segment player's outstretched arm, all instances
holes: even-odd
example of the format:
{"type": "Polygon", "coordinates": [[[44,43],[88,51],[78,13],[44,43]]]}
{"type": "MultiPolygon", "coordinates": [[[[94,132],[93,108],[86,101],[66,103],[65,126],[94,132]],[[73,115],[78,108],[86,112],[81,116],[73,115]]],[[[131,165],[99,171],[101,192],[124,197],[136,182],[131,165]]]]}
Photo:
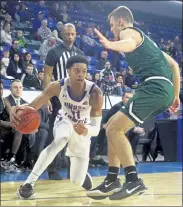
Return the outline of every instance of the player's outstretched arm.
{"type": "Polygon", "coordinates": [[[125,52],[123,53],[131,52],[136,49],[136,48],[138,44],[138,39],[141,39],[140,35],[139,33],[131,29],[127,29],[121,32],[120,35],[120,40],[118,41],[113,41],[115,42],[110,41],[103,36],[99,31],[95,29],[95,32],[99,38],[99,40],[103,46],[107,49],[113,50],[119,52],[125,52]]]}
{"type": "Polygon", "coordinates": [[[59,95],[61,88],[60,81],[56,81],[51,83],[50,83],[39,96],[34,99],[29,105],[31,107],[35,108],[37,110],[43,106],[43,105],[48,103],[48,99],[49,101],[52,97],[56,96],[60,96],[59,95]]]}

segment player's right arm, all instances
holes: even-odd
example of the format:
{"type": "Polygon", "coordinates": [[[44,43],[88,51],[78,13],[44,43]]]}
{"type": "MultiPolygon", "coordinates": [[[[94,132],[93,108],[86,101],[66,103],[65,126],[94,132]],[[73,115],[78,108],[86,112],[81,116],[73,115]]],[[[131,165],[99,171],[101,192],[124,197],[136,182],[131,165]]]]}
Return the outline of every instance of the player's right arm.
{"type": "Polygon", "coordinates": [[[180,106],[179,94],[180,92],[180,77],[179,66],[177,62],[171,57],[169,55],[162,51],[172,71],[173,75],[173,82],[174,90],[175,98],[174,102],[171,109],[171,106],[170,108],[170,112],[174,112],[178,111],[178,110],[180,106]]]}
{"type": "MultiPolygon", "coordinates": [[[[36,110],[40,109],[42,106],[48,103],[48,99],[49,101],[53,96],[57,96],[58,98],[61,88],[61,86],[60,81],[57,81],[50,83],[39,96],[38,96],[29,104],[28,105],[36,110]]],[[[23,105],[19,105],[21,106],[16,106],[12,107],[10,114],[10,121],[16,125],[18,125],[18,123],[21,119],[19,117],[16,112],[20,109],[22,109],[27,106],[23,105]]]]}
{"type": "MultiPolygon", "coordinates": [[[[56,61],[55,54],[54,50],[50,50],[47,55],[46,58],[44,68],[44,73],[43,88],[45,88],[50,84],[52,77],[54,66],[56,65],[56,61]]],[[[48,99],[48,104],[47,102],[48,108],[48,112],[51,113],[52,111],[52,105],[50,101],[48,99]]]]}

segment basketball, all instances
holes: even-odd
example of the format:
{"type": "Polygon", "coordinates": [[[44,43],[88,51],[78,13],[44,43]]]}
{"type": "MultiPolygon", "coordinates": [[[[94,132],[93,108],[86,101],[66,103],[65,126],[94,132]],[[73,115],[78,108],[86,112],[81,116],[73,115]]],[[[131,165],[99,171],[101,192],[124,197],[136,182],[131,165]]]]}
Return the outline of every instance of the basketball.
{"type": "Polygon", "coordinates": [[[21,120],[18,126],[15,127],[16,130],[23,134],[30,134],[36,131],[38,128],[40,124],[40,116],[37,111],[34,108],[27,106],[25,108],[21,109],[18,110],[17,113],[21,119],[21,120]]]}

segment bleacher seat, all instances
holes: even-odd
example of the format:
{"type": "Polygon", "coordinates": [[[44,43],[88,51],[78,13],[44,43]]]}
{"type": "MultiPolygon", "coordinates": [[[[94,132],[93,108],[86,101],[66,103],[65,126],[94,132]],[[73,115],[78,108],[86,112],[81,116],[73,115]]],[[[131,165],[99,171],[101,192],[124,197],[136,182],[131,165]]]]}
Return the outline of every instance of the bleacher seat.
{"type": "Polygon", "coordinates": [[[88,56],[88,60],[89,60],[91,66],[96,66],[98,63],[99,61],[95,58],[97,57],[88,56]]]}
{"type": "Polygon", "coordinates": [[[11,84],[11,80],[9,79],[2,79],[3,84],[4,88],[10,88],[11,84]]]}

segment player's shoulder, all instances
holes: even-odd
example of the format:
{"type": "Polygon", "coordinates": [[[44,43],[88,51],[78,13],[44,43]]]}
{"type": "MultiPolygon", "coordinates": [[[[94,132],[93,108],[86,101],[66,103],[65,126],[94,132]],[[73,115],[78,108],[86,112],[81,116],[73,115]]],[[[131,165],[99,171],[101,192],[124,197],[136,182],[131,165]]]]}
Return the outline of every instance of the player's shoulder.
{"type": "Polygon", "coordinates": [[[125,35],[123,36],[128,35],[126,36],[132,35],[138,33],[142,34],[142,31],[139,29],[135,27],[128,27],[124,29],[120,32],[120,35],[125,35]]]}
{"type": "Polygon", "coordinates": [[[100,88],[94,83],[90,81],[88,81],[91,87],[90,90],[90,94],[91,96],[95,96],[100,97],[98,96],[103,96],[103,94],[100,88]]]}

